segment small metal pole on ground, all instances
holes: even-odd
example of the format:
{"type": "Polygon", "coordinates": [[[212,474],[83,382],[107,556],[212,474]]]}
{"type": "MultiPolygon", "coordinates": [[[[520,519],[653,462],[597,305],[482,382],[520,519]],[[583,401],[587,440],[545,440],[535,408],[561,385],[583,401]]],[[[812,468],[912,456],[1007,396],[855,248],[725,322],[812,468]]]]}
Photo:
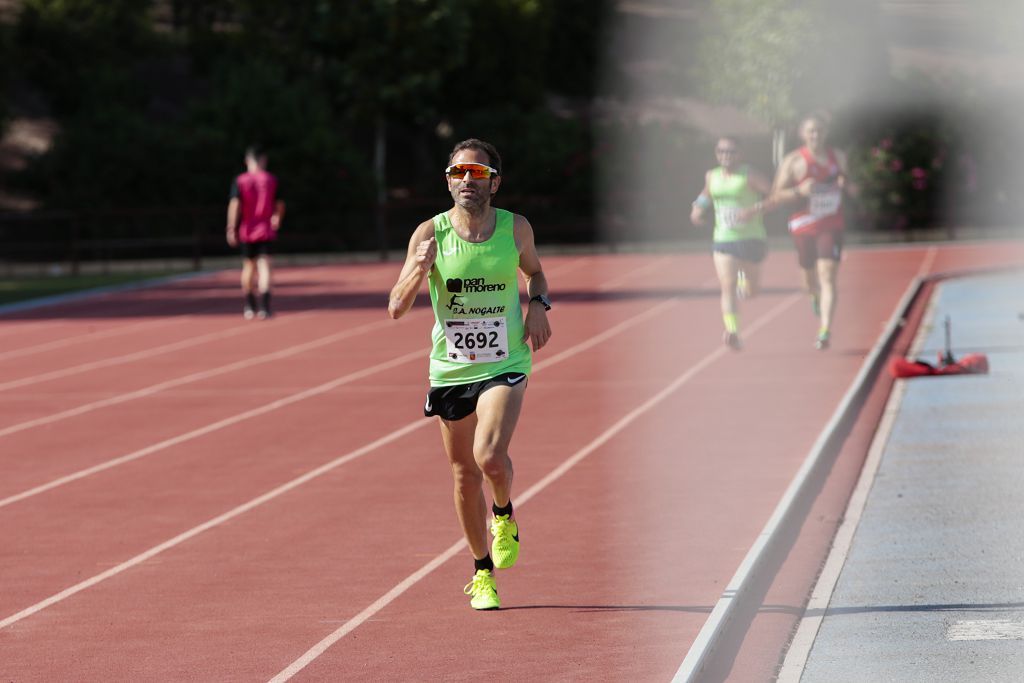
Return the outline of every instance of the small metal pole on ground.
{"type": "Polygon", "coordinates": [[[954,364],[956,361],[953,355],[951,345],[951,320],[949,315],[947,315],[944,320],[945,344],[945,349],[943,359],[943,363],[947,365],[954,364]]]}

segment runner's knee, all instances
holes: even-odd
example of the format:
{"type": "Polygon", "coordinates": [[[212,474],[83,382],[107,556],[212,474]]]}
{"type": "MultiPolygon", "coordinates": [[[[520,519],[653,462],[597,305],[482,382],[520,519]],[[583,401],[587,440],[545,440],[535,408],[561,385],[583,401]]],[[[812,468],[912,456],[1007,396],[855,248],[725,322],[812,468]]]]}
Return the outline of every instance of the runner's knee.
{"type": "Polygon", "coordinates": [[[479,468],[488,479],[494,480],[511,475],[512,467],[510,460],[506,451],[493,446],[484,445],[475,449],[474,455],[479,468]]]}
{"type": "Polygon", "coordinates": [[[470,465],[462,463],[452,463],[453,482],[458,490],[467,490],[478,489],[482,485],[483,475],[480,468],[474,464],[470,465]]]}

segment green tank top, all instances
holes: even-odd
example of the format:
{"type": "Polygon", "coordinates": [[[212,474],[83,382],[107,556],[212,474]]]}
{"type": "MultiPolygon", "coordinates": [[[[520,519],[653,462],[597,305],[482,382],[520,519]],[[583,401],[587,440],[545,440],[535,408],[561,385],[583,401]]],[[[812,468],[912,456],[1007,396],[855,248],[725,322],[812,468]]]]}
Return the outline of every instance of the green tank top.
{"type": "Polygon", "coordinates": [[[747,222],[739,223],[738,214],[741,209],[752,206],[760,199],[760,195],[749,186],[747,178],[749,166],[742,166],[727,176],[722,167],[715,168],[710,175],[708,187],[714,205],[715,215],[715,223],[713,235],[713,242],[729,242],[754,239],[766,239],[766,233],[761,215],[755,216],[747,222]]]}
{"type": "Polygon", "coordinates": [[[431,386],[449,386],[486,380],[503,373],[516,372],[529,374],[532,363],[530,349],[523,339],[524,327],[518,287],[519,252],[515,244],[512,213],[496,208],[496,227],[491,237],[483,243],[469,243],[457,235],[446,212],[433,217],[438,256],[429,277],[429,288],[435,319],[432,335],[433,346],[430,357],[429,377],[431,386]]]}

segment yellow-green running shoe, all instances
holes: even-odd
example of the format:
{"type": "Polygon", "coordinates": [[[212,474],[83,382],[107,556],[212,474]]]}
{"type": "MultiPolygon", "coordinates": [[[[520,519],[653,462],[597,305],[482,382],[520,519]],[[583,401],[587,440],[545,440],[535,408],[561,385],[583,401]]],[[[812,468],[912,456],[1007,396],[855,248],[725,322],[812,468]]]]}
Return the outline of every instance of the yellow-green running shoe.
{"type": "Polygon", "coordinates": [[[491,554],[495,567],[502,569],[511,568],[517,560],[519,554],[520,544],[517,524],[514,520],[510,519],[510,515],[501,515],[492,517],[490,528],[493,538],[491,549],[491,554]]]}
{"type": "Polygon", "coordinates": [[[495,578],[490,570],[482,569],[476,572],[471,582],[465,586],[464,593],[471,596],[471,608],[478,610],[494,610],[500,608],[500,600],[497,593],[495,578]]]}

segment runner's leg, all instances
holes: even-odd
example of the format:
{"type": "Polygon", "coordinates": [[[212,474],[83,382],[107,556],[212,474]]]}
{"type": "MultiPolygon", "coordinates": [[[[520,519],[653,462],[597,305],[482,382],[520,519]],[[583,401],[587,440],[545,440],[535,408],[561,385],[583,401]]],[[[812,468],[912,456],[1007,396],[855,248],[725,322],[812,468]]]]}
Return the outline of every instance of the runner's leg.
{"type": "Polygon", "coordinates": [[[489,547],[487,535],[487,514],[483,486],[483,475],[474,458],[473,446],[474,436],[477,426],[477,418],[474,413],[465,418],[455,421],[439,419],[442,437],[453,475],[455,508],[466,539],[474,558],[478,560],[485,558],[489,553],[489,547]]]}
{"type": "Polygon", "coordinates": [[[799,234],[793,236],[798,258],[798,263],[802,273],[802,283],[805,290],[810,296],[813,310],[815,315],[820,317],[820,283],[818,277],[816,264],[817,260],[817,247],[815,235],[799,234]]]}
{"type": "Polygon", "coordinates": [[[271,263],[269,254],[260,254],[256,261],[258,273],[258,289],[261,294],[269,292],[271,288],[271,263]]]}
{"type": "Polygon", "coordinates": [[[247,295],[253,291],[253,281],[256,268],[255,260],[251,258],[244,258],[243,260],[241,276],[241,286],[243,293],[247,295]]]}
{"type": "Polygon", "coordinates": [[[258,284],[260,299],[259,307],[260,311],[260,317],[267,317],[271,315],[271,266],[270,255],[263,253],[257,257],[258,284]]]}
{"type": "Polygon", "coordinates": [[[736,285],[738,266],[738,261],[732,255],[716,251],[713,254],[714,263],[720,286],[720,301],[722,315],[726,332],[732,334],[738,334],[739,327],[736,296],[736,285]]]}
{"type": "Polygon", "coordinates": [[[477,425],[473,448],[475,460],[492,491],[494,505],[504,507],[510,502],[513,468],[508,450],[522,407],[527,381],[522,381],[512,386],[493,385],[480,394],[477,405],[477,425]]]}
{"type": "Polygon", "coordinates": [[[738,265],[740,269],[742,269],[746,275],[747,281],[747,297],[754,297],[758,295],[760,291],[761,266],[760,262],[748,261],[740,261],[738,265]]]}
{"type": "Polygon", "coordinates": [[[241,284],[244,300],[243,314],[246,319],[251,319],[255,314],[257,308],[257,304],[253,287],[254,274],[256,269],[254,259],[245,256],[243,260],[241,276],[241,284]]]}
{"type": "Polygon", "coordinates": [[[821,311],[821,331],[827,332],[831,331],[831,326],[837,301],[837,285],[838,261],[830,258],[819,258],[817,262],[817,275],[820,283],[821,293],[820,303],[821,311]]]}

